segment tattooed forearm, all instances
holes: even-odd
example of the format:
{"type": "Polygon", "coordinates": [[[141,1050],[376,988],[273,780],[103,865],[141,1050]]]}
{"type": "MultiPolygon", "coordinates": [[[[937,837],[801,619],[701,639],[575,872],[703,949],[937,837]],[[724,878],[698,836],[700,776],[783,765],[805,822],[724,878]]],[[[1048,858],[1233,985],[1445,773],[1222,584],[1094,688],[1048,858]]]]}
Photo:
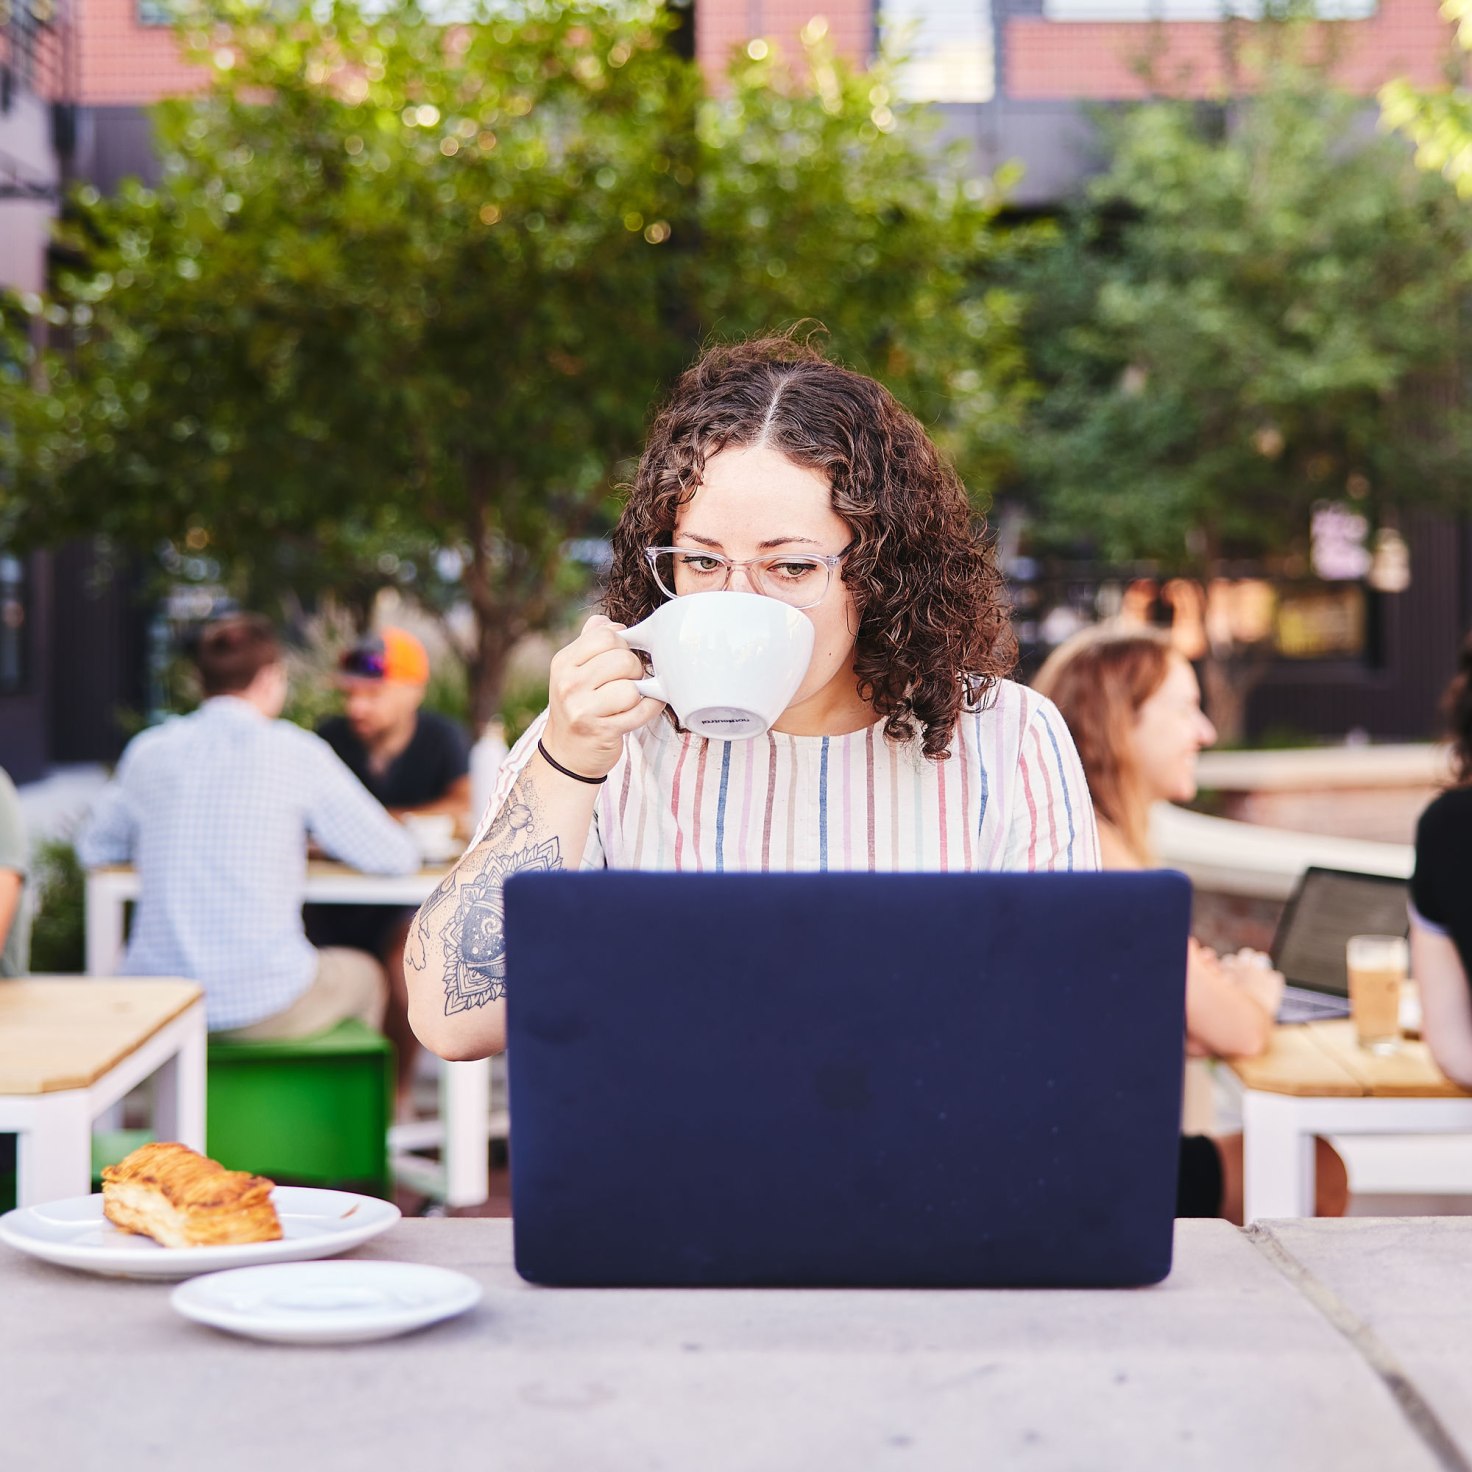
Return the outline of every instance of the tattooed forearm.
{"type": "Polygon", "coordinates": [[[482,858],[503,844],[512,831],[511,816],[518,806],[527,806],[528,795],[534,804],[539,802],[524,776],[501,810],[492,820],[486,833],[470,852],[450,871],[420,908],[412,928],[405,956],[406,965],[416,971],[424,971],[431,963],[430,946],[431,936],[445,917],[444,912],[465,880],[465,866],[478,856],[482,858]]]}
{"type": "Polygon", "coordinates": [[[503,886],[507,878],[518,872],[564,869],[560,843],[555,833],[548,835],[544,809],[530,778],[522,776],[481,842],[444,881],[419,911],[405,961],[416,970],[424,970],[438,948],[444,969],[445,1015],[450,1016],[505,996],[506,979],[503,886]]]}
{"type": "Polygon", "coordinates": [[[446,969],[445,980],[446,1016],[505,996],[505,933],[503,884],[512,874],[524,870],[554,870],[563,868],[560,847],[555,838],[508,853],[493,854],[481,876],[461,889],[454,916],[442,932],[446,969]]]}

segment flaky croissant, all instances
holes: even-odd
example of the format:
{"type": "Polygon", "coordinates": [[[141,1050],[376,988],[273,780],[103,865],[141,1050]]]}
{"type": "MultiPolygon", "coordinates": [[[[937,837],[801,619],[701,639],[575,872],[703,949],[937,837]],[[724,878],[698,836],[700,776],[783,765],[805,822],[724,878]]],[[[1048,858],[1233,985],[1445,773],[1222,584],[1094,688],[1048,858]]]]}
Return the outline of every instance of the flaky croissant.
{"type": "Polygon", "coordinates": [[[104,1216],[121,1229],[151,1237],[166,1248],[246,1244],[280,1239],[283,1233],[270,1195],[275,1183],[263,1177],[228,1169],[178,1142],[158,1142],[144,1145],[102,1172],[104,1216]]]}

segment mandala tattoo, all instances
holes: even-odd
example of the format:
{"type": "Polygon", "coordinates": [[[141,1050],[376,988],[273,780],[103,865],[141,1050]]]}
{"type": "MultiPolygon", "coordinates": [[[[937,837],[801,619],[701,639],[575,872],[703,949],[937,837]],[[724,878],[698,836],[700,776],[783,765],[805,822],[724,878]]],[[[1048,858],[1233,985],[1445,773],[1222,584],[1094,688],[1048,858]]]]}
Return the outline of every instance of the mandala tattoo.
{"type": "MultiPolygon", "coordinates": [[[[491,855],[482,874],[459,890],[455,915],[443,932],[445,964],[446,1016],[477,1007],[506,995],[505,924],[503,886],[508,877],[519,872],[560,870],[563,866],[558,842],[554,837],[539,845],[529,845],[514,852],[491,855]]],[[[515,808],[510,815],[512,829],[529,827],[530,814],[519,824],[515,808]]]]}

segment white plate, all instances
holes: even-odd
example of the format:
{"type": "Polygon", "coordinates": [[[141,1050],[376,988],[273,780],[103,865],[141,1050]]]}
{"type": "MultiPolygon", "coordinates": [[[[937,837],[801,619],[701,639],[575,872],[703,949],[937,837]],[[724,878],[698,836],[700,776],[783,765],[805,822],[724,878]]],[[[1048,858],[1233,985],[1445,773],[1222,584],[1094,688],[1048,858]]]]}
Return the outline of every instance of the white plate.
{"type": "Polygon", "coordinates": [[[391,1202],[352,1193],[314,1188],[279,1186],[271,1194],[284,1233],[281,1240],[230,1246],[164,1248],[150,1238],[121,1231],[104,1218],[102,1195],[72,1198],[12,1211],[0,1217],[0,1239],[21,1251],[52,1263],[114,1277],[175,1280],[229,1268],[331,1257],[360,1244],[388,1229],[402,1216],[391,1202]]]}
{"type": "Polygon", "coordinates": [[[383,1261],[343,1261],[287,1264],[245,1268],[198,1277],[176,1288],[170,1298],[175,1309],[189,1319],[240,1335],[282,1343],[331,1344],[378,1339],[405,1333],[465,1312],[481,1299],[481,1284],[461,1273],[428,1265],[383,1261]]]}

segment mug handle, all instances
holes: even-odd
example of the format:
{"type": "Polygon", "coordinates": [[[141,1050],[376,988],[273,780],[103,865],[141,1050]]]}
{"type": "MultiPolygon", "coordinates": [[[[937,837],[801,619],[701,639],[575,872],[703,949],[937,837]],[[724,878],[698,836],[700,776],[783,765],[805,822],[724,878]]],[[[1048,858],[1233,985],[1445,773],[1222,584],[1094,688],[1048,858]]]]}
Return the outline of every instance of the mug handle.
{"type": "MultiPolygon", "coordinates": [[[[658,700],[668,704],[669,700],[656,674],[634,682],[635,686],[641,696],[658,700]]],[[[642,645],[629,638],[629,634],[637,632],[638,625],[636,629],[615,630],[621,639],[633,649],[642,649],[642,645]]]]}

